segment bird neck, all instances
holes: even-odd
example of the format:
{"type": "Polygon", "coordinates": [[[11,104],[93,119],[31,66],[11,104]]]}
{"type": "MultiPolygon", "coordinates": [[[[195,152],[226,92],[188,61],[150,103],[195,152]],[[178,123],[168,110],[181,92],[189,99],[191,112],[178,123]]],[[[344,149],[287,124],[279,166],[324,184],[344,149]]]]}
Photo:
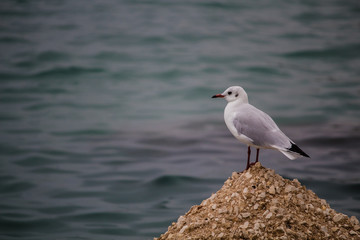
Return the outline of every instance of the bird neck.
{"type": "Polygon", "coordinates": [[[247,96],[242,97],[244,98],[239,98],[234,101],[228,102],[228,105],[235,106],[236,106],[249,103],[248,100],[247,96]]]}
{"type": "Polygon", "coordinates": [[[228,102],[225,108],[224,112],[226,115],[229,114],[233,113],[235,110],[236,109],[240,107],[241,105],[248,104],[248,101],[244,101],[243,99],[239,99],[235,101],[228,102]]]}

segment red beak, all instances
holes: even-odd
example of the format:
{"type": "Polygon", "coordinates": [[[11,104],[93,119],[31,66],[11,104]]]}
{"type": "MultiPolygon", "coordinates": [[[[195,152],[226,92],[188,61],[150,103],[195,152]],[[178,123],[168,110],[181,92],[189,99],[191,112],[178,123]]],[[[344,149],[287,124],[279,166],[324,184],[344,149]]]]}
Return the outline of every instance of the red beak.
{"type": "Polygon", "coordinates": [[[221,94],[217,94],[213,96],[211,97],[213,98],[224,98],[225,96],[221,94]]]}

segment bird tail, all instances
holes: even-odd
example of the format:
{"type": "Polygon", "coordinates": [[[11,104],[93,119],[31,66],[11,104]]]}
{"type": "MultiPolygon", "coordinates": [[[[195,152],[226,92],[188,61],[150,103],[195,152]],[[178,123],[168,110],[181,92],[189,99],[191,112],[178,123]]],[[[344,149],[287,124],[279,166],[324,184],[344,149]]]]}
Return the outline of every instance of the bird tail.
{"type": "Polygon", "coordinates": [[[292,152],[285,150],[278,150],[285,155],[285,156],[291,160],[293,160],[301,156],[300,154],[292,152]]]}
{"type": "Polygon", "coordinates": [[[294,143],[292,141],[290,148],[283,150],[284,149],[278,150],[291,160],[293,160],[301,156],[307,157],[310,158],[310,156],[308,155],[303,151],[294,143]]]}

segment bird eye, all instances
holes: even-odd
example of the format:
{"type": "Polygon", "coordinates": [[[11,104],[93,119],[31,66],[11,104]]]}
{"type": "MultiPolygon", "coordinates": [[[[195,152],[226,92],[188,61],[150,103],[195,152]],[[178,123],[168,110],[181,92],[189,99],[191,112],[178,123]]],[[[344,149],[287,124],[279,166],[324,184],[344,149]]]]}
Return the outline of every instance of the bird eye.
{"type": "Polygon", "coordinates": [[[233,93],[230,91],[227,93],[230,95],[233,93]]]}

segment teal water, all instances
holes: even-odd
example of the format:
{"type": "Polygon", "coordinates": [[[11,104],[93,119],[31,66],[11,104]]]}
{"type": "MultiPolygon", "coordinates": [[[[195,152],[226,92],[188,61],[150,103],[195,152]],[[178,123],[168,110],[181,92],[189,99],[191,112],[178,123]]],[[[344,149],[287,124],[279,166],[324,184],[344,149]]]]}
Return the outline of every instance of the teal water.
{"type": "Polygon", "coordinates": [[[211,99],[213,95],[232,85],[241,85],[247,90],[251,103],[270,114],[280,126],[311,158],[291,161],[280,153],[268,150],[260,153],[262,164],[289,178],[296,178],[331,204],[338,211],[360,218],[360,122],[360,3],[356,1],[240,1],[124,1],[14,1],[4,0],[0,5],[0,239],[150,239],[165,231],[170,224],[191,207],[218,190],[233,171],[241,171],[245,168],[246,148],[231,136],[223,121],[224,101],[211,99]]]}

